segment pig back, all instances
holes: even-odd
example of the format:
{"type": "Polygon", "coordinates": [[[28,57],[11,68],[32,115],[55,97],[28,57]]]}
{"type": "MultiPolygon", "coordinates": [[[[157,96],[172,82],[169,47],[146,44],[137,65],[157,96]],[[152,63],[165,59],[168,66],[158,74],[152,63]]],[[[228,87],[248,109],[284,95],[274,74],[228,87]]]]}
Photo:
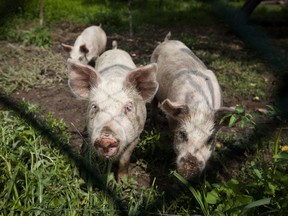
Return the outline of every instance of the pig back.
{"type": "Polygon", "coordinates": [[[87,28],[86,28],[78,37],[75,42],[74,47],[79,47],[84,44],[88,47],[89,51],[87,58],[90,59],[95,56],[97,56],[101,53],[105,51],[107,41],[107,37],[106,34],[102,28],[98,26],[91,26],[87,28]]]}
{"type": "Polygon", "coordinates": [[[208,70],[202,61],[186,46],[182,42],[173,40],[162,42],[154,51],[151,58],[151,62],[157,62],[158,67],[157,76],[157,80],[159,84],[159,89],[156,96],[160,102],[168,98],[172,101],[176,101],[182,103],[188,103],[193,97],[193,101],[201,100],[205,99],[210,107],[217,110],[222,104],[222,99],[221,90],[217,79],[212,71],[208,70]]]}
{"type": "Polygon", "coordinates": [[[203,62],[183,43],[179,41],[173,40],[169,40],[164,42],[157,46],[157,47],[152,54],[151,58],[151,62],[157,62],[158,64],[164,62],[164,64],[168,64],[167,67],[176,69],[172,67],[180,68],[178,67],[185,68],[192,68],[195,70],[202,70],[207,69],[207,68],[203,62]]]}
{"type": "Polygon", "coordinates": [[[96,70],[103,76],[105,76],[111,73],[116,73],[117,77],[121,77],[123,74],[123,77],[132,70],[136,68],[136,66],[133,61],[130,55],[126,52],[120,49],[113,49],[105,52],[97,59],[96,64],[96,70]]]}

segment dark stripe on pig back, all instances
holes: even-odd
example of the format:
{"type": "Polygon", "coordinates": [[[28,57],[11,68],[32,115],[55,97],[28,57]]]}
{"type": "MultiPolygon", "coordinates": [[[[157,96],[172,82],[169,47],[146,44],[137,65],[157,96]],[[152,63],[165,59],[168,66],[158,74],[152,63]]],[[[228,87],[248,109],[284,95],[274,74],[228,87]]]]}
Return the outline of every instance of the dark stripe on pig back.
{"type": "MultiPolygon", "coordinates": [[[[214,109],[215,105],[214,102],[215,98],[215,94],[212,83],[208,76],[207,76],[203,73],[199,71],[189,70],[182,70],[180,71],[175,73],[172,78],[172,82],[177,79],[178,79],[183,76],[185,76],[185,80],[189,81],[191,85],[195,87],[195,89],[199,90],[201,95],[204,97],[208,105],[211,109],[214,109]],[[206,96],[203,90],[203,86],[200,86],[192,77],[191,79],[191,75],[196,76],[198,76],[205,80],[209,89],[210,94],[212,98],[212,104],[210,104],[209,101],[207,94],[206,96]],[[212,108],[211,106],[212,105],[212,108]]],[[[186,101],[190,100],[187,98],[186,97],[186,101]]],[[[186,96],[188,97],[188,95],[186,96]]]]}
{"type": "Polygon", "coordinates": [[[112,65],[103,69],[98,72],[101,74],[102,74],[109,70],[113,68],[118,67],[125,70],[126,71],[130,71],[134,69],[121,64],[115,64],[113,65],[112,65]]]}
{"type": "Polygon", "coordinates": [[[190,56],[196,61],[195,65],[196,69],[207,69],[207,68],[203,62],[188,48],[182,48],[179,50],[189,55],[190,56]],[[199,66],[200,64],[200,68],[199,66]]]}

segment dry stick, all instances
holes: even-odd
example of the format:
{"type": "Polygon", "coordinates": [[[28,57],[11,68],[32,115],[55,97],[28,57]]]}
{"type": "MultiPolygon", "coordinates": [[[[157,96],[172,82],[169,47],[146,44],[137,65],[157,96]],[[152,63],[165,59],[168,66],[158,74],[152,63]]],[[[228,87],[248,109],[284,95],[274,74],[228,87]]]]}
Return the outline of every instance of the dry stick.
{"type": "Polygon", "coordinates": [[[43,26],[44,18],[44,0],[40,0],[40,16],[39,14],[40,22],[40,26],[43,26]]]}
{"type": "Polygon", "coordinates": [[[130,38],[134,37],[133,36],[133,27],[132,18],[132,14],[131,10],[132,0],[129,0],[128,5],[129,20],[129,28],[130,38]]]}

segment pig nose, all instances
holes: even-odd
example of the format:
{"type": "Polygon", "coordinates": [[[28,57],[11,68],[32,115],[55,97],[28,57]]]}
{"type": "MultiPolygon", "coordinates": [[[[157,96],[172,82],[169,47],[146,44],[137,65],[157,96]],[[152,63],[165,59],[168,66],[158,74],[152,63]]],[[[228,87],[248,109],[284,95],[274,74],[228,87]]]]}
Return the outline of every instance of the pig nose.
{"type": "Polygon", "coordinates": [[[100,137],[102,138],[96,140],[94,144],[95,147],[103,156],[107,157],[111,157],[115,155],[118,151],[119,146],[119,142],[115,139],[108,135],[106,136],[104,135],[100,137]]]}
{"type": "Polygon", "coordinates": [[[198,160],[197,157],[194,156],[189,153],[189,154],[184,157],[182,157],[177,165],[177,171],[184,177],[188,180],[192,181],[197,179],[200,175],[202,170],[203,164],[203,162],[198,160]]]}

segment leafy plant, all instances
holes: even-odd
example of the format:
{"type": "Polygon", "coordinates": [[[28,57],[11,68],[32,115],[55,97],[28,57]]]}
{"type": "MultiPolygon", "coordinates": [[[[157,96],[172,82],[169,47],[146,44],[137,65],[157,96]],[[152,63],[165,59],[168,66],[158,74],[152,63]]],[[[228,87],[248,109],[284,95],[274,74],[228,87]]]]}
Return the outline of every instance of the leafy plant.
{"type": "Polygon", "coordinates": [[[240,123],[240,127],[242,128],[249,124],[255,125],[255,123],[251,114],[247,114],[243,106],[236,106],[234,112],[230,112],[228,113],[221,119],[220,124],[224,122],[225,120],[229,119],[229,121],[228,126],[230,127],[234,126],[238,121],[240,123]]]}
{"type": "Polygon", "coordinates": [[[139,144],[138,144],[136,148],[141,149],[142,151],[146,150],[145,151],[149,152],[150,155],[152,155],[154,154],[157,147],[158,145],[159,147],[160,132],[156,129],[154,129],[150,131],[144,131],[144,134],[141,139],[139,144]]]}
{"type": "Polygon", "coordinates": [[[48,28],[40,26],[33,28],[23,32],[23,36],[21,37],[25,45],[32,45],[40,47],[44,47],[46,48],[51,46],[52,45],[52,41],[50,32],[48,28]]]}

